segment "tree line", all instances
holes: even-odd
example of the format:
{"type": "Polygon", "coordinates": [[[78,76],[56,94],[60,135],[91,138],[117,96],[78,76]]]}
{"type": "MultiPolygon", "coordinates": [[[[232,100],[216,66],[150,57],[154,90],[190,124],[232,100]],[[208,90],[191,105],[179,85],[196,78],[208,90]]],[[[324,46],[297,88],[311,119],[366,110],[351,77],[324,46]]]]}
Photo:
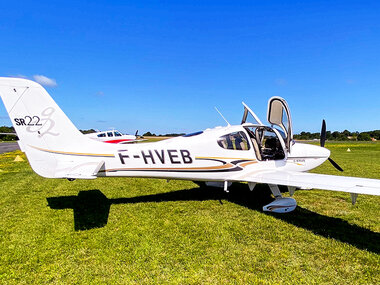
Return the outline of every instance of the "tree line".
{"type": "MultiPolygon", "coordinates": [[[[18,137],[14,135],[12,135],[0,134],[0,141],[14,141],[18,140],[18,137]]],[[[0,129],[0,133],[15,133],[15,131],[14,127],[1,126],[0,129]]]]}
{"type": "MultiPolygon", "coordinates": [[[[327,131],[326,134],[326,139],[333,141],[348,141],[352,140],[359,141],[363,141],[380,140],[380,130],[369,131],[363,132],[351,132],[347,130],[342,131],[344,132],[334,131],[335,132],[327,131]]],[[[300,140],[316,140],[320,138],[320,133],[301,132],[300,134],[295,134],[293,139],[300,140]]],[[[163,136],[170,137],[181,136],[185,133],[175,134],[177,133],[172,133],[161,135],[163,134],[157,135],[151,132],[147,132],[142,135],[145,136],[163,136]]]]}
{"type": "MultiPolygon", "coordinates": [[[[351,132],[347,130],[342,131],[344,132],[334,131],[335,132],[327,131],[326,134],[326,138],[327,140],[336,141],[348,141],[352,140],[357,141],[363,141],[380,140],[380,130],[367,131],[363,132],[351,132]]],[[[300,132],[302,133],[294,135],[294,138],[298,140],[315,140],[320,138],[320,133],[300,132]]]]}
{"type": "Polygon", "coordinates": [[[155,133],[152,133],[148,131],[149,132],[144,133],[143,136],[152,136],[157,137],[155,136],[160,137],[171,137],[182,136],[186,134],[184,133],[176,133],[160,134],[156,135],[155,133]]]}
{"type": "MultiPolygon", "coordinates": [[[[326,139],[333,141],[348,141],[352,140],[363,141],[380,140],[380,130],[367,131],[363,132],[351,132],[347,130],[341,131],[343,132],[335,131],[334,132],[328,131],[326,133],[326,139]]],[[[294,138],[298,140],[316,140],[320,138],[320,133],[312,133],[303,131],[299,134],[295,134],[294,138]]],[[[148,131],[142,135],[145,136],[170,137],[181,136],[185,133],[173,133],[161,134],[157,135],[148,131]]],[[[0,140],[5,141],[14,141],[19,139],[14,135],[0,134],[0,140]]],[[[0,133],[15,133],[14,127],[0,126],[0,133]]],[[[84,134],[96,132],[93,128],[88,130],[79,130],[84,134]]]]}

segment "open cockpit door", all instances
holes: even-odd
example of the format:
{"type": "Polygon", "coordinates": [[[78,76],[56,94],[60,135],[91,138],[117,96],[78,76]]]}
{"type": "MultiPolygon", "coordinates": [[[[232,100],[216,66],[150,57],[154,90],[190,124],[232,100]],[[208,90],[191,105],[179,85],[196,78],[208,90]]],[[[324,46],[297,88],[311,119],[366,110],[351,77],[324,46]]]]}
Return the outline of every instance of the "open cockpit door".
{"type": "Polygon", "coordinates": [[[289,108],[287,102],[283,98],[279,97],[271,97],[268,102],[268,111],[267,116],[268,122],[274,126],[278,126],[283,133],[285,144],[288,152],[290,152],[291,144],[292,139],[293,141],[292,124],[291,117],[289,108]]]}
{"type": "Polygon", "coordinates": [[[243,124],[247,122],[248,115],[250,114],[253,118],[250,119],[251,120],[253,119],[253,121],[249,121],[249,123],[257,124],[259,125],[263,125],[262,123],[255,113],[243,102],[242,103],[244,107],[244,112],[241,124],[243,124]]]}

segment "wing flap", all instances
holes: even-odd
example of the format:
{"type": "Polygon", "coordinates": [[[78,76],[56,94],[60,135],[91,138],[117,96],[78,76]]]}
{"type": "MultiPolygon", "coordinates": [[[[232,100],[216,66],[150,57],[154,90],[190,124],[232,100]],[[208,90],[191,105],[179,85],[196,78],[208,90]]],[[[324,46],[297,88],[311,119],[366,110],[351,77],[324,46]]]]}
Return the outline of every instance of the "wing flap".
{"type": "Polygon", "coordinates": [[[380,195],[380,180],[374,179],[351,177],[319,174],[273,170],[271,171],[264,171],[253,173],[239,180],[242,181],[271,184],[299,187],[314,188],[326,190],[339,191],[359,194],[380,195]]]}

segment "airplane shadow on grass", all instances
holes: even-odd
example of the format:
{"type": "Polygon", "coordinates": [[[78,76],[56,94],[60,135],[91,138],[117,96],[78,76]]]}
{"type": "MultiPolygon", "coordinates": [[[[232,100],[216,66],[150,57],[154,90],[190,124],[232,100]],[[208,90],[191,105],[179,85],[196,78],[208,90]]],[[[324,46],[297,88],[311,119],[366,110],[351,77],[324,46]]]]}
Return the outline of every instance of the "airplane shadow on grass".
{"type": "MultiPolygon", "coordinates": [[[[48,206],[52,209],[73,209],[74,213],[74,226],[75,230],[85,230],[104,227],[107,224],[110,206],[114,204],[126,204],[156,202],[181,201],[196,201],[219,200],[222,205],[222,199],[248,208],[254,210],[262,212],[262,207],[273,200],[268,185],[258,184],[252,193],[245,184],[235,183],[229,188],[230,192],[226,193],[222,189],[216,188],[199,187],[191,189],[180,190],[171,192],[127,198],[121,198],[109,199],[99,190],[94,190],[80,191],[77,196],[71,196],[51,197],[47,198],[48,206]]],[[[380,234],[358,226],[350,224],[342,219],[321,215],[298,206],[295,211],[286,214],[266,213],[290,224],[303,228],[323,237],[332,238],[359,248],[380,254],[380,234]]]]}

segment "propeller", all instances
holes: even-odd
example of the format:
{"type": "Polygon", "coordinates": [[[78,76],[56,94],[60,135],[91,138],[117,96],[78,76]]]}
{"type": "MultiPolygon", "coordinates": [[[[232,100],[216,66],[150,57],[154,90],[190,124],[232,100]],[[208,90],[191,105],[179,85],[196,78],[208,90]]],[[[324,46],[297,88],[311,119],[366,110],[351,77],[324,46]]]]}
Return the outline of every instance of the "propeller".
{"type": "Polygon", "coordinates": [[[326,123],[324,119],[323,118],[322,125],[320,139],[320,146],[323,147],[324,147],[326,138],[326,123]]]}
{"type": "MultiPolygon", "coordinates": [[[[320,146],[323,147],[324,147],[326,139],[326,123],[324,119],[322,123],[322,124],[320,140],[320,146]]],[[[334,160],[329,157],[328,159],[331,164],[338,170],[343,172],[343,170],[334,160]]]]}
{"type": "Polygon", "coordinates": [[[138,134],[138,130],[136,130],[135,135],[137,138],[138,134]]]}

